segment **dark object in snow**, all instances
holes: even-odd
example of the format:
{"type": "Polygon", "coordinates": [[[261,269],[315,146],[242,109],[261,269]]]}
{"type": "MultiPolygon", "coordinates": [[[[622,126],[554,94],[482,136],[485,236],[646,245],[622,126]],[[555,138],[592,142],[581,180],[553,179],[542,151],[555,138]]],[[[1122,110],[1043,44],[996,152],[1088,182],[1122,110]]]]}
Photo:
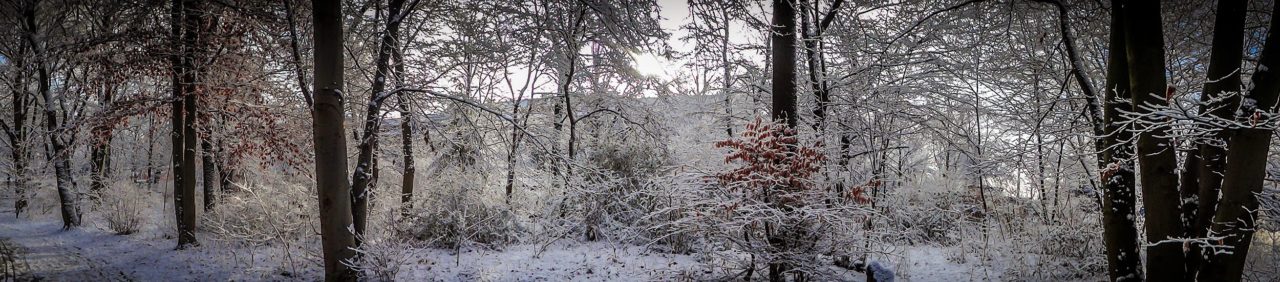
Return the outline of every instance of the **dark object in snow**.
{"type": "Polygon", "coordinates": [[[883,266],[877,262],[871,262],[867,267],[867,272],[866,270],[867,277],[866,281],[871,282],[894,282],[894,272],[890,269],[883,266]]]}

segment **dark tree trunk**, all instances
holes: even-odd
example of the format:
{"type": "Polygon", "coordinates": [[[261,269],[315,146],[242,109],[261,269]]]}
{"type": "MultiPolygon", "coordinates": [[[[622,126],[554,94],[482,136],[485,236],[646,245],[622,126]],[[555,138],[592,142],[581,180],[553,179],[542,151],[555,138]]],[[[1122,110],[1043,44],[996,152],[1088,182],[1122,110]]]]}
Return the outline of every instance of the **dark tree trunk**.
{"type": "Polygon", "coordinates": [[[355,237],[347,228],[352,225],[351,196],[347,175],[347,156],[344,122],[343,94],[343,34],[341,0],[314,0],[313,4],[314,76],[313,138],[316,166],[315,170],[321,227],[322,244],[326,281],[354,281],[357,273],[343,262],[354,258],[355,237]]]}
{"type": "Polygon", "coordinates": [[[201,149],[203,186],[204,206],[205,211],[210,211],[215,207],[216,199],[216,191],[220,182],[216,172],[217,170],[217,163],[214,156],[215,152],[211,143],[207,138],[200,141],[201,149]]]}
{"type": "MultiPolygon", "coordinates": [[[[231,158],[226,153],[227,145],[224,138],[219,138],[212,141],[213,149],[213,156],[217,172],[217,177],[219,192],[225,195],[235,191],[232,182],[232,177],[236,171],[231,158]]],[[[227,119],[225,113],[220,112],[209,118],[213,119],[216,115],[216,121],[210,121],[211,123],[226,124],[227,119]]]]}
{"type": "MultiPolygon", "coordinates": [[[[1256,71],[1251,77],[1254,87],[1249,90],[1244,98],[1254,103],[1242,103],[1238,110],[1242,115],[1237,117],[1238,121],[1250,124],[1249,128],[1231,128],[1225,133],[1228,140],[1226,162],[1221,189],[1221,196],[1209,235],[1224,237],[1218,244],[1230,248],[1225,252],[1221,249],[1211,252],[1207,262],[1203,264],[1199,277],[1206,281],[1240,281],[1256,224],[1258,204],[1257,194],[1261,193],[1266,175],[1267,159],[1272,131],[1269,124],[1260,124],[1273,117],[1280,88],[1280,77],[1268,67],[1280,65],[1280,39],[1274,38],[1280,31],[1280,17],[1273,16],[1256,71]]],[[[1280,5],[1273,7],[1272,15],[1280,15],[1280,5]]]]}
{"type": "MultiPolygon", "coordinates": [[[[774,13],[771,40],[772,49],[771,64],[773,68],[772,80],[772,101],[771,116],[774,122],[785,124],[788,129],[795,129],[798,121],[796,102],[795,65],[796,39],[795,2],[790,0],[773,0],[772,4],[774,13]]],[[[782,250],[789,249],[789,241],[804,235],[798,235],[797,230],[785,230],[776,226],[772,228],[767,223],[765,227],[768,244],[772,247],[782,250]]],[[[785,262],[785,257],[769,262],[769,276],[771,281],[785,281],[784,273],[790,272],[794,266],[785,262]]]]}
{"type": "Polygon", "coordinates": [[[28,204],[26,195],[28,156],[28,143],[27,114],[30,98],[29,93],[27,93],[25,67],[20,58],[14,58],[12,62],[16,70],[14,82],[11,87],[12,93],[12,107],[13,127],[5,129],[11,145],[11,156],[14,170],[13,175],[13,186],[15,190],[15,217],[20,216],[28,204]]]}
{"type": "Polygon", "coordinates": [[[1159,1],[1146,0],[1124,2],[1126,53],[1128,58],[1132,110],[1150,126],[1135,128],[1138,132],[1136,148],[1145,214],[1146,241],[1153,245],[1148,246],[1146,272],[1151,281],[1173,281],[1184,278],[1184,255],[1180,244],[1171,243],[1155,244],[1161,241],[1182,236],[1182,229],[1175,148],[1168,136],[1168,128],[1160,125],[1164,118],[1155,116],[1149,108],[1169,105],[1164,95],[1167,87],[1165,73],[1162,21],[1159,1]]]}
{"type": "Polygon", "coordinates": [[[791,128],[795,128],[798,119],[796,103],[795,62],[796,43],[795,32],[796,28],[795,17],[795,3],[790,0],[773,0],[773,30],[771,34],[772,50],[772,65],[773,69],[772,80],[772,100],[771,116],[775,122],[784,123],[791,128]]]}
{"type": "Polygon", "coordinates": [[[26,39],[29,46],[35,53],[34,62],[37,72],[38,94],[43,100],[43,107],[49,142],[45,148],[48,161],[54,166],[57,191],[61,208],[61,213],[63,224],[63,229],[71,229],[81,225],[81,218],[77,196],[71,174],[70,153],[67,149],[64,136],[68,132],[63,132],[62,127],[58,120],[56,101],[51,92],[51,81],[46,59],[46,50],[40,47],[36,20],[38,1],[32,1],[22,10],[27,33],[26,39]]]}
{"type": "Polygon", "coordinates": [[[95,135],[102,134],[93,140],[94,143],[90,153],[91,165],[91,174],[90,193],[91,200],[97,201],[99,195],[106,185],[105,181],[110,178],[111,156],[111,149],[110,145],[112,141],[111,133],[111,129],[99,129],[95,135]]]}
{"type": "Polygon", "coordinates": [[[1130,88],[1124,26],[1124,13],[1121,7],[1121,0],[1112,0],[1111,28],[1103,102],[1105,134],[1099,137],[1103,142],[1099,166],[1099,173],[1103,188],[1102,212],[1104,233],[1104,244],[1106,249],[1110,279],[1114,281],[1138,281],[1142,279],[1135,211],[1136,207],[1135,174],[1132,158],[1133,146],[1131,142],[1133,131],[1124,122],[1121,112],[1130,110],[1130,88]]]}
{"type": "Polygon", "coordinates": [[[730,26],[729,9],[721,9],[721,22],[723,25],[723,32],[720,39],[721,50],[720,57],[723,70],[722,92],[724,96],[725,117],[724,120],[727,135],[726,140],[734,138],[733,127],[733,115],[731,89],[732,85],[732,70],[729,60],[729,48],[730,26]]]}
{"type": "Polygon", "coordinates": [[[172,11],[173,34],[180,51],[174,67],[175,82],[174,86],[172,131],[173,137],[172,149],[173,153],[174,202],[178,236],[178,250],[198,244],[194,234],[196,222],[195,179],[196,181],[195,165],[197,138],[195,128],[196,91],[199,77],[195,65],[198,53],[199,35],[197,31],[201,25],[202,3],[198,0],[175,0],[175,5],[172,11]]]}
{"type": "Polygon", "coordinates": [[[360,235],[364,234],[367,226],[369,187],[375,178],[375,173],[377,164],[373,154],[377,144],[377,134],[380,130],[381,118],[380,110],[383,99],[387,96],[385,92],[387,75],[389,70],[389,60],[397,45],[399,26],[404,16],[400,12],[405,0],[389,0],[386,30],[380,40],[374,80],[371,87],[370,100],[366,109],[363,133],[358,146],[359,153],[351,187],[352,213],[357,247],[363,240],[360,235]]]}
{"type": "MultiPolygon", "coordinates": [[[[413,152],[413,123],[412,112],[410,106],[410,102],[403,92],[397,94],[398,101],[400,108],[401,118],[401,122],[400,126],[404,168],[401,184],[401,198],[402,204],[401,217],[406,219],[412,207],[412,198],[416,174],[416,167],[413,152]]],[[[404,73],[403,46],[397,41],[393,55],[394,67],[393,79],[395,87],[404,87],[404,73]]]]}
{"type": "MultiPolygon", "coordinates": [[[[171,121],[170,125],[171,131],[171,162],[175,213],[178,224],[178,232],[182,233],[183,203],[182,188],[185,182],[183,176],[183,157],[184,153],[182,144],[184,139],[182,127],[185,117],[183,98],[185,94],[186,74],[189,69],[186,65],[185,48],[182,42],[183,35],[184,9],[185,0],[174,0],[171,9],[171,35],[173,49],[170,59],[172,66],[172,80],[171,121]]],[[[180,241],[179,248],[184,247],[180,241]]]]}
{"type": "MultiPolygon", "coordinates": [[[[1225,95],[1235,95],[1241,91],[1241,69],[1243,57],[1244,22],[1247,5],[1245,0],[1223,0],[1218,2],[1210,60],[1207,72],[1207,82],[1204,86],[1200,101],[1208,106],[1201,106],[1201,113],[1207,113],[1210,117],[1224,121],[1234,119],[1233,111],[1239,106],[1239,97],[1230,97],[1225,95]]],[[[1188,229],[1189,237],[1200,238],[1207,236],[1217,209],[1219,194],[1223,180],[1222,174],[1226,165],[1227,135],[1225,131],[1217,130],[1209,133],[1197,146],[1198,151],[1194,158],[1199,161],[1199,165],[1183,167],[1194,172],[1197,187],[1184,187],[1183,189],[1195,189],[1197,199],[1193,216],[1188,229]]],[[[1200,245],[1193,245],[1188,270],[1196,270],[1202,258],[1200,245]]],[[[1192,159],[1193,155],[1189,155],[1188,160],[1192,159]]]]}
{"type": "Polygon", "coordinates": [[[817,23],[817,18],[810,18],[818,11],[809,12],[806,4],[798,4],[801,12],[801,29],[805,54],[808,81],[810,85],[810,89],[815,97],[815,101],[813,112],[815,120],[811,125],[814,131],[825,132],[825,124],[827,109],[830,103],[830,97],[822,85],[825,79],[820,70],[822,54],[820,48],[822,38],[819,27],[813,26],[817,23]]]}
{"type": "Polygon", "coordinates": [[[225,153],[226,151],[225,145],[223,140],[219,139],[216,143],[215,147],[215,160],[217,168],[219,185],[221,191],[224,195],[233,191],[232,178],[234,168],[231,161],[225,153]]]}
{"type": "MultiPolygon", "coordinates": [[[[111,158],[111,145],[113,133],[113,125],[107,124],[102,124],[94,128],[93,133],[91,153],[91,172],[90,197],[95,203],[99,199],[101,191],[105,188],[105,181],[110,178],[111,158]]],[[[114,86],[106,86],[104,90],[102,98],[102,113],[109,111],[113,98],[114,86]]]]}

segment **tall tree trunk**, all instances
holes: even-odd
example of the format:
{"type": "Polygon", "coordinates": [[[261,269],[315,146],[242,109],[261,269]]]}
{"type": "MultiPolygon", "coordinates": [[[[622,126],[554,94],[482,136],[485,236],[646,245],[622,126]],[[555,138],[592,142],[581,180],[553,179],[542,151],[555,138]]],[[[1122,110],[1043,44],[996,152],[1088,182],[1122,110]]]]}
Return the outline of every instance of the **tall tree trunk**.
{"type": "Polygon", "coordinates": [[[727,135],[726,140],[734,138],[733,129],[733,115],[731,90],[732,84],[732,68],[729,61],[729,46],[730,28],[729,8],[721,8],[721,22],[723,25],[723,32],[720,39],[721,50],[720,57],[723,70],[722,85],[722,92],[724,96],[725,117],[724,120],[727,135]]]}
{"type": "Polygon", "coordinates": [[[829,97],[822,87],[822,83],[819,70],[820,65],[819,60],[820,58],[818,46],[822,39],[816,30],[811,21],[816,21],[816,19],[811,20],[811,14],[816,14],[816,11],[812,12],[808,11],[808,5],[797,3],[801,12],[801,26],[802,40],[804,47],[807,70],[807,76],[810,88],[815,98],[815,102],[813,112],[815,119],[811,126],[816,131],[821,132],[825,132],[825,122],[827,109],[830,103],[829,97]]]}
{"type": "MultiPolygon", "coordinates": [[[[171,162],[174,197],[175,217],[179,227],[177,231],[181,232],[182,212],[181,188],[184,184],[182,170],[183,152],[182,147],[184,135],[181,126],[184,119],[184,112],[182,100],[184,93],[185,73],[187,69],[185,65],[185,48],[182,43],[183,26],[184,0],[174,0],[171,5],[170,16],[172,48],[170,58],[172,70],[171,78],[172,96],[170,104],[171,108],[171,162]]],[[[183,247],[180,242],[179,247],[183,247]]]]}
{"type": "Polygon", "coordinates": [[[772,64],[773,69],[772,80],[772,100],[771,116],[775,122],[784,123],[791,128],[795,128],[798,120],[796,104],[795,61],[796,42],[795,33],[796,28],[795,17],[795,4],[793,0],[773,0],[773,30],[771,34],[772,50],[772,64]]]}
{"type": "Polygon", "coordinates": [[[175,217],[178,235],[178,250],[198,243],[194,235],[196,220],[195,181],[196,134],[194,124],[195,120],[196,98],[195,93],[198,77],[195,65],[198,40],[197,30],[200,25],[201,4],[199,0],[175,0],[172,15],[173,33],[179,56],[175,60],[174,72],[175,78],[172,106],[172,140],[175,217]]]}
{"type": "Polygon", "coordinates": [[[36,24],[37,8],[40,1],[30,1],[23,11],[27,33],[26,38],[28,45],[34,52],[39,97],[43,99],[45,122],[48,132],[49,146],[46,146],[48,161],[54,166],[56,183],[61,209],[63,229],[71,229],[81,225],[81,218],[76,191],[71,175],[70,153],[65,142],[63,126],[58,121],[56,102],[51,92],[51,81],[48,66],[46,60],[46,50],[42,48],[37,37],[39,32],[36,24]]]}
{"type": "MultiPolygon", "coordinates": [[[[410,107],[410,103],[403,92],[397,94],[398,103],[400,107],[401,119],[400,127],[401,131],[402,153],[404,165],[404,169],[401,184],[401,198],[402,204],[401,215],[402,219],[407,217],[412,207],[412,198],[416,175],[416,167],[413,152],[413,115],[410,107]]],[[[397,42],[392,58],[395,63],[393,77],[393,82],[396,87],[403,87],[404,75],[403,46],[397,42]]]]}
{"type": "MultiPolygon", "coordinates": [[[[771,34],[772,56],[771,66],[773,67],[772,82],[772,101],[771,116],[774,122],[785,124],[789,130],[795,129],[798,121],[796,103],[795,62],[796,34],[795,9],[798,4],[792,0],[773,0],[773,29],[771,34]]],[[[772,247],[782,250],[789,249],[788,244],[793,238],[786,238],[788,234],[794,235],[794,231],[776,226],[771,228],[767,223],[765,227],[768,244],[772,247]]],[[[784,258],[769,262],[769,276],[771,281],[785,281],[784,273],[789,272],[794,266],[786,263],[784,258]]],[[[775,201],[765,199],[770,202],[775,201]]]]}
{"type": "Polygon", "coordinates": [[[1112,0],[1111,22],[1104,97],[1103,101],[1105,134],[1099,136],[1103,143],[1099,158],[1099,172],[1103,188],[1102,212],[1104,233],[1104,243],[1107,255],[1109,276],[1112,281],[1142,281],[1135,215],[1136,200],[1135,187],[1135,173],[1132,161],[1132,131],[1123,121],[1122,112],[1130,109],[1130,88],[1124,26],[1124,15],[1121,5],[1121,0],[1112,0]]]}
{"type": "MultiPolygon", "coordinates": [[[[113,125],[107,124],[95,126],[93,133],[91,153],[91,172],[90,197],[95,203],[99,198],[101,192],[105,186],[105,181],[110,178],[111,156],[111,145],[113,133],[113,125]]],[[[102,99],[102,113],[106,113],[110,108],[113,98],[114,86],[108,81],[108,86],[104,87],[102,99]]]]}
{"type": "MultiPolygon", "coordinates": [[[[1218,2],[1210,60],[1207,72],[1207,81],[1204,86],[1201,97],[1201,114],[1207,113],[1212,118],[1225,121],[1234,119],[1234,110],[1239,107],[1239,96],[1227,96],[1239,94],[1242,86],[1241,69],[1243,56],[1244,24],[1247,2],[1243,0],[1222,0],[1218,2]]],[[[1208,133],[1197,145],[1199,165],[1183,167],[1194,172],[1198,181],[1196,191],[1197,206],[1189,229],[1190,237],[1201,238],[1207,236],[1217,209],[1219,194],[1223,180],[1222,174],[1226,165],[1227,133],[1219,130],[1208,133]]],[[[1201,245],[1192,245],[1192,255],[1189,261],[1196,262],[1203,259],[1201,252],[1201,245]]],[[[1198,270],[1198,265],[1191,264],[1188,270],[1198,270]]]]}
{"type": "Polygon", "coordinates": [[[1272,131],[1278,94],[1280,94],[1280,77],[1268,67],[1280,65],[1280,39],[1275,38],[1280,31],[1280,16],[1280,5],[1273,7],[1270,27],[1257,68],[1251,79],[1254,86],[1247,92],[1238,110],[1242,114],[1236,119],[1251,126],[1246,128],[1231,128],[1226,132],[1228,140],[1226,162],[1221,189],[1221,199],[1209,235],[1223,238],[1215,245],[1222,245],[1211,251],[1208,261],[1203,264],[1199,278],[1208,281],[1241,281],[1242,272],[1256,226],[1258,203],[1257,194],[1261,193],[1266,175],[1267,160],[1272,131]]]}
{"type": "Polygon", "coordinates": [[[18,58],[14,58],[12,62],[16,70],[14,83],[11,87],[12,92],[12,107],[13,127],[5,129],[11,144],[11,156],[14,170],[13,175],[13,184],[15,191],[15,201],[14,206],[15,217],[20,216],[27,205],[26,186],[28,159],[28,142],[27,115],[29,96],[27,89],[25,67],[22,61],[18,58]]]}
{"type": "Polygon", "coordinates": [[[385,89],[390,57],[396,48],[400,23],[405,16],[400,12],[405,0],[389,0],[386,28],[380,40],[374,80],[371,87],[370,100],[366,108],[363,133],[358,146],[359,152],[351,189],[352,213],[357,246],[361,245],[367,225],[369,187],[374,179],[377,162],[374,158],[374,152],[377,142],[377,134],[380,130],[381,118],[380,108],[383,100],[386,96],[385,89]]]}
{"type": "MultiPolygon", "coordinates": [[[[153,186],[156,182],[155,172],[154,157],[156,139],[155,132],[156,125],[154,120],[155,116],[151,114],[148,118],[147,145],[146,170],[145,174],[146,180],[145,180],[148,190],[152,190],[153,186]]],[[[177,82],[177,78],[172,78],[173,82],[177,82]]]]}
{"type": "Polygon", "coordinates": [[[344,123],[343,90],[343,27],[340,0],[313,0],[314,92],[314,105],[312,109],[314,146],[316,166],[315,171],[320,216],[322,244],[326,281],[354,281],[357,273],[343,262],[353,258],[355,243],[353,234],[347,228],[352,225],[351,196],[347,175],[347,153],[344,123]]]}
{"type": "Polygon", "coordinates": [[[1170,243],[1156,244],[1161,241],[1182,236],[1182,229],[1175,148],[1168,137],[1168,128],[1161,125],[1165,118],[1156,116],[1149,107],[1168,106],[1168,101],[1164,99],[1167,86],[1165,73],[1162,21],[1159,1],[1145,0],[1124,2],[1125,22],[1126,54],[1128,61],[1133,111],[1141,116],[1143,127],[1135,128],[1138,132],[1136,148],[1139,165],[1138,175],[1141,183],[1145,213],[1145,226],[1147,246],[1147,258],[1146,273],[1151,281],[1173,281],[1184,278],[1184,255],[1180,244],[1170,243]]]}
{"type": "MultiPolygon", "coordinates": [[[[220,183],[217,172],[220,168],[217,164],[217,154],[213,147],[212,139],[218,126],[215,126],[217,120],[214,115],[216,111],[210,107],[206,98],[205,103],[198,108],[194,106],[189,109],[189,115],[196,119],[188,122],[192,126],[190,130],[194,133],[198,124],[203,127],[203,138],[198,139],[203,183],[204,208],[206,212],[213,209],[217,200],[216,192],[220,183]]],[[[201,64],[196,66],[197,74],[201,76],[206,75],[207,65],[212,63],[214,58],[209,55],[208,48],[211,38],[215,33],[221,19],[217,14],[202,12],[201,16],[197,18],[200,24],[196,28],[198,39],[194,49],[201,64]]],[[[191,100],[193,104],[200,101],[196,96],[192,95],[191,100]]],[[[194,156],[196,149],[194,144],[188,152],[194,156]]]]}

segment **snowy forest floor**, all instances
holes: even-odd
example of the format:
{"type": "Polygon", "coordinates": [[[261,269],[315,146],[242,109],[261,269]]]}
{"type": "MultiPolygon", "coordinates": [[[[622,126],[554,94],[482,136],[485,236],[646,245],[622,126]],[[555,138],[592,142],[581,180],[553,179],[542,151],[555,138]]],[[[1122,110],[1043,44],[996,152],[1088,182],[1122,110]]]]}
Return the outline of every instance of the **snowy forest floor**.
{"type": "MultiPolygon", "coordinates": [[[[225,243],[207,240],[204,245],[185,250],[173,250],[174,240],[146,234],[116,235],[92,225],[69,231],[61,231],[61,223],[56,218],[16,219],[9,208],[1,211],[7,216],[0,217],[0,264],[4,277],[18,280],[67,281],[121,281],[262,280],[314,280],[319,278],[319,265],[313,249],[295,252],[297,263],[290,263],[280,246],[262,246],[251,249],[231,247],[225,243]]],[[[666,254],[648,251],[641,247],[597,242],[587,243],[561,241],[550,245],[515,245],[500,251],[476,249],[451,250],[437,249],[408,249],[398,261],[394,280],[409,281],[439,280],[448,281],[574,281],[693,280],[712,271],[695,256],[666,254]]],[[[996,259],[988,263],[977,263],[975,259],[961,264],[948,259],[958,251],[943,247],[910,247],[901,250],[905,259],[894,263],[900,279],[908,281],[982,281],[1001,280],[1009,262],[996,259]]],[[[862,275],[850,271],[846,277],[852,281],[861,281],[862,275]]]]}
{"type": "MultiPolygon", "coordinates": [[[[141,224],[133,234],[116,235],[108,225],[111,208],[86,204],[85,226],[64,232],[51,188],[38,189],[27,214],[14,218],[11,198],[0,194],[0,281],[316,281],[322,276],[318,237],[305,221],[297,226],[261,223],[259,217],[297,217],[290,212],[308,213],[312,206],[275,214],[292,202],[267,202],[271,206],[244,210],[229,209],[239,200],[229,197],[221,208],[245,217],[221,218],[227,214],[212,213],[201,218],[200,246],[174,251],[172,196],[159,191],[122,185],[115,195],[137,200],[141,224]],[[252,226],[251,231],[273,230],[266,238],[242,232],[219,222],[236,222],[252,226]]],[[[964,206],[928,208],[943,203],[963,202],[943,193],[926,193],[890,202],[899,207],[884,215],[883,236],[907,239],[880,239],[873,247],[873,260],[894,271],[898,281],[1102,281],[1106,275],[1093,218],[1085,216],[1071,224],[1044,224],[1034,216],[999,213],[990,216],[984,233],[981,224],[953,215],[964,206]]],[[[371,241],[365,255],[373,268],[365,272],[372,280],[423,281],[682,281],[715,279],[735,271],[721,259],[732,254],[708,253],[672,254],[637,245],[605,241],[587,242],[575,238],[541,239],[501,246],[438,248],[411,242],[371,241]]],[[[1280,250],[1276,233],[1259,231],[1245,280],[1273,282],[1280,250]]],[[[268,199],[308,199],[302,186],[277,185],[275,191],[291,197],[272,196],[268,199]]],[[[828,265],[838,280],[863,281],[863,274],[828,265]]],[[[1019,201],[1003,200],[994,203],[995,210],[1016,210],[1019,201]]],[[[253,199],[255,194],[247,192],[238,197],[253,199]]]]}

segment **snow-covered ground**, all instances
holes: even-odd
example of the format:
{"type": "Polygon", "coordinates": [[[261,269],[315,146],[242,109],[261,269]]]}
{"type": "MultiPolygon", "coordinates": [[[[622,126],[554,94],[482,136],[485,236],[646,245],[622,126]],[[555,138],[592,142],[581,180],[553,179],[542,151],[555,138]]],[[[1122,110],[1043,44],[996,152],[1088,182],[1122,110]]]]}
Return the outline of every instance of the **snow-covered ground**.
{"type": "MultiPolygon", "coordinates": [[[[318,260],[305,254],[295,259],[306,260],[292,273],[279,247],[237,248],[214,242],[183,250],[174,250],[174,239],[149,238],[145,235],[117,235],[92,227],[63,231],[58,220],[23,220],[5,216],[0,218],[0,243],[14,250],[13,260],[5,265],[17,265],[18,280],[73,281],[104,281],[127,280],[135,281],[316,280],[320,276],[318,260]]],[[[409,249],[399,254],[400,269],[395,281],[633,281],[670,280],[696,276],[701,266],[692,256],[654,253],[637,246],[623,246],[606,243],[554,243],[546,245],[515,245],[500,251],[473,249],[453,250],[431,249],[409,249]]]]}
{"type": "Polygon", "coordinates": [[[427,249],[414,252],[412,261],[422,261],[410,265],[399,274],[396,280],[417,281],[437,279],[467,281],[631,281],[676,280],[688,277],[696,277],[702,267],[692,256],[655,253],[636,246],[622,246],[605,243],[554,243],[546,246],[532,245],[520,245],[509,247],[501,251],[467,250],[456,253],[452,250],[427,249]]]}
{"type": "MultiPolygon", "coordinates": [[[[174,250],[174,240],[145,234],[115,235],[93,226],[63,232],[60,222],[54,218],[31,220],[2,216],[0,220],[0,237],[3,243],[16,249],[14,256],[20,278],[53,281],[99,281],[122,280],[145,281],[202,281],[317,280],[320,274],[314,246],[294,247],[290,252],[297,264],[291,265],[281,246],[236,247],[209,239],[200,246],[184,250],[174,250]]],[[[705,264],[697,256],[658,253],[636,246],[596,242],[557,241],[549,244],[528,244],[509,246],[501,250],[409,248],[395,251],[398,268],[394,279],[401,281],[653,281],[692,280],[709,277],[714,266],[705,264]]],[[[1005,280],[1005,273],[1013,262],[1010,258],[997,256],[988,262],[977,259],[978,254],[963,254],[953,247],[914,246],[898,248],[895,255],[886,257],[884,265],[895,270],[899,281],[986,281],[1005,280]],[[956,262],[957,256],[968,256],[963,262],[956,262]]],[[[850,272],[844,277],[853,281],[862,280],[862,274],[850,272]]]]}

